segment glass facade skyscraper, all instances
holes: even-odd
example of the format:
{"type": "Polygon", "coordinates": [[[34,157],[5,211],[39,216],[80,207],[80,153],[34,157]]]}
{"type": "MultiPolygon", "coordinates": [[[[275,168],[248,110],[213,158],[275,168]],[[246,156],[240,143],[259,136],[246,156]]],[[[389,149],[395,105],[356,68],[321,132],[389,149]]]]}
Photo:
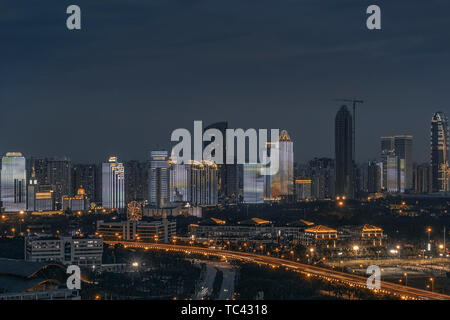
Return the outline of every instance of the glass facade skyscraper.
{"type": "Polygon", "coordinates": [[[396,136],[391,136],[381,137],[381,160],[383,164],[383,189],[389,192],[402,192],[413,189],[413,175],[412,152],[413,137],[409,135],[398,135],[396,136]],[[396,174],[393,173],[393,168],[396,168],[396,174]],[[390,176],[388,173],[389,167],[391,169],[390,176]]]}
{"type": "Polygon", "coordinates": [[[124,168],[123,164],[118,162],[117,157],[113,156],[109,158],[108,162],[102,164],[102,204],[104,208],[109,209],[125,209],[125,198],[124,179],[125,177],[124,172],[124,168]]]}
{"type": "Polygon", "coordinates": [[[335,191],[337,196],[342,196],[344,195],[350,198],[354,198],[354,169],[352,127],[353,129],[352,120],[352,115],[344,104],[340,109],[336,115],[335,120],[335,176],[336,174],[335,183],[336,184],[335,191]]]}
{"type": "Polygon", "coordinates": [[[243,180],[244,188],[243,192],[244,196],[244,203],[251,204],[255,204],[264,203],[264,187],[265,177],[261,174],[262,164],[243,164],[243,180]]]}
{"type": "Polygon", "coordinates": [[[26,195],[26,162],[21,153],[15,152],[8,152],[2,159],[1,182],[1,198],[5,212],[14,212],[25,211],[27,202],[26,195]]]}
{"type": "MultiPolygon", "coordinates": [[[[279,170],[274,176],[266,178],[266,183],[270,183],[270,191],[272,199],[279,199],[289,197],[294,195],[294,162],[293,143],[289,134],[286,130],[282,130],[279,137],[278,149],[279,155],[279,170]]],[[[269,148],[272,149],[276,147],[272,143],[269,148]]],[[[268,190],[266,190],[266,198],[268,195],[268,190]]]]}
{"type": "Polygon", "coordinates": [[[149,178],[149,206],[157,208],[162,208],[170,206],[170,191],[169,187],[170,181],[169,165],[168,152],[166,151],[152,151],[151,156],[149,178]]]}
{"type": "Polygon", "coordinates": [[[184,164],[172,164],[170,170],[170,202],[188,202],[195,205],[214,205],[218,204],[219,189],[219,167],[214,162],[208,161],[196,162],[198,161],[190,161],[190,163],[184,164]]]}
{"type": "Polygon", "coordinates": [[[448,118],[444,113],[439,111],[433,115],[431,123],[431,155],[430,160],[432,180],[432,192],[439,192],[448,191],[448,151],[449,143],[448,118]]]}

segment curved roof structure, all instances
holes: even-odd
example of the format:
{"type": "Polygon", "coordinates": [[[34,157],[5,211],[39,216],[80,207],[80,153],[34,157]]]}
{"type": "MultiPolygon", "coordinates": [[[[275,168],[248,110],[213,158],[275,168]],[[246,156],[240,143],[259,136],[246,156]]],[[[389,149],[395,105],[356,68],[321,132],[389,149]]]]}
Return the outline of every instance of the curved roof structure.
{"type": "Polygon", "coordinates": [[[21,260],[8,259],[0,258],[0,292],[15,293],[27,291],[32,291],[41,286],[47,287],[49,286],[58,286],[61,282],[60,276],[55,276],[55,273],[49,272],[46,269],[53,267],[61,270],[64,276],[66,268],[62,265],[57,263],[49,263],[33,262],[21,260]]]}

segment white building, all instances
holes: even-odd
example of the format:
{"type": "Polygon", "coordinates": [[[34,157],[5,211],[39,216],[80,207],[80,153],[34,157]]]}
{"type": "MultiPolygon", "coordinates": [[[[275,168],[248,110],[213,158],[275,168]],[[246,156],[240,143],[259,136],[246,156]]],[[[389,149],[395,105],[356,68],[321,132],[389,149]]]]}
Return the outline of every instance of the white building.
{"type": "Polygon", "coordinates": [[[102,163],[102,204],[104,208],[109,209],[125,209],[125,201],[124,178],[124,168],[123,164],[118,162],[117,157],[110,157],[108,163],[102,163]]]}
{"type": "Polygon", "coordinates": [[[25,260],[37,262],[58,262],[67,265],[75,264],[84,267],[100,266],[102,262],[103,248],[103,239],[96,237],[84,237],[80,238],[66,237],[34,236],[30,236],[25,239],[25,260]]]}
{"type": "Polygon", "coordinates": [[[97,221],[97,235],[106,241],[125,241],[148,242],[160,242],[167,243],[172,237],[176,235],[176,222],[169,221],[166,219],[161,219],[163,220],[149,222],[128,220],[127,221],[111,222],[97,221]]]}

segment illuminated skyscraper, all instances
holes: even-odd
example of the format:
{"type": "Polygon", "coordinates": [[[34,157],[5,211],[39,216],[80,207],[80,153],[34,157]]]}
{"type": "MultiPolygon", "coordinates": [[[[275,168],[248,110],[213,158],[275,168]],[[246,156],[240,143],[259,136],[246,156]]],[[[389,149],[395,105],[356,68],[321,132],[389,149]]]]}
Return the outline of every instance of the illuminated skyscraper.
{"type": "Polygon", "coordinates": [[[2,158],[1,181],[1,198],[5,212],[11,212],[26,211],[26,166],[25,159],[20,152],[9,152],[2,158]]]}
{"type": "Polygon", "coordinates": [[[391,136],[381,137],[381,160],[383,164],[383,180],[383,189],[390,192],[402,192],[413,189],[413,176],[412,153],[412,136],[408,135],[399,135],[395,136],[391,136]],[[388,174],[388,169],[391,172],[388,174]],[[388,183],[390,184],[388,188],[388,183]]]}
{"type": "Polygon", "coordinates": [[[352,115],[344,104],[339,110],[335,118],[335,173],[336,177],[335,182],[336,185],[335,190],[337,196],[341,196],[344,195],[350,198],[354,198],[354,173],[353,175],[354,164],[352,142],[353,141],[352,134],[352,115]]]}
{"type": "Polygon", "coordinates": [[[189,163],[183,164],[179,164],[171,163],[170,172],[170,202],[188,202],[195,205],[214,205],[218,204],[219,170],[218,165],[210,161],[204,161],[200,162],[194,161],[190,161],[189,163]]]}
{"type": "Polygon", "coordinates": [[[264,183],[265,179],[261,172],[262,164],[243,164],[243,182],[244,188],[243,192],[244,196],[244,203],[251,204],[255,204],[264,203],[264,183]]]}
{"type": "Polygon", "coordinates": [[[448,143],[449,136],[448,125],[448,120],[445,114],[439,111],[433,115],[431,123],[431,155],[430,159],[432,180],[432,192],[437,192],[448,191],[448,151],[449,144],[448,143]]]}
{"type": "Polygon", "coordinates": [[[104,208],[109,209],[125,209],[125,200],[124,179],[125,177],[124,172],[124,168],[123,164],[118,162],[117,157],[113,156],[109,158],[108,162],[102,164],[102,204],[104,208]]]}
{"type": "MultiPolygon", "coordinates": [[[[233,186],[231,186],[229,191],[228,183],[229,181],[227,177],[227,170],[229,166],[225,165],[226,157],[226,131],[228,127],[228,122],[224,121],[222,122],[214,123],[204,128],[204,132],[210,129],[218,129],[222,133],[223,139],[223,149],[222,151],[224,164],[217,164],[219,172],[218,178],[218,182],[219,194],[221,198],[225,198],[226,196],[230,196],[233,192],[233,186]]],[[[208,142],[204,142],[204,147],[210,143],[208,142]]]]}
{"type": "MultiPolygon", "coordinates": [[[[265,180],[270,180],[271,190],[270,190],[273,198],[285,198],[290,197],[294,195],[294,164],[293,147],[293,143],[290,136],[286,130],[282,130],[279,137],[279,169],[277,174],[270,178],[265,180]]],[[[274,148],[274,146],[270,146],[270,148],[274,148]]],[[[267,190],[266,195],[267,197],[267,190]]]]}
{"type": "Polygon", "coordinates": [[[60,208],[62,204],[62,198],[64,195],[68,195],[72,193],[71,175],[71,160],[67,157],[55,157],[46,159],[47,163],[47,173],[48,181],[51,186],[52,190],[54,191],[54,195],[58,208],[60,208]]]}
{"type": "Polygon", "coordinates": [[[170,206],[170,187],[169,189],[170,180],[168,152],[166,151],[152,151],[151,156],[149,178],[149,205],[156,208],[162,208],[170,206]]]}

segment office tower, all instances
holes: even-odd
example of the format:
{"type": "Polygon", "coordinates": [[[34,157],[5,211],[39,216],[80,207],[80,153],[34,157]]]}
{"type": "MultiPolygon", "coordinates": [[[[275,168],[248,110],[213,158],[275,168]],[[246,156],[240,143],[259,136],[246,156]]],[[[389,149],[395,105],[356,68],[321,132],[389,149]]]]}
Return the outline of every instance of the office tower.
{"type": "Polygon", "coordinates": [[[402,159],[392,154],[387,156],[387,172],[386,191],[394,193],[398,192],[402,193],[405,192],[406,179],[405,168],[405,159],[402,159]]]}
{"type": "Polygon", "coordinates": [[[118,162],[117,157],[111,156],[107,163],[102,163],[102,204],[104,208],[109,209],[125,209],[125,198],[124,181],[125,177],[123,164],[118,162]]]}
{"type": "Polygon", "coordinates": [[[62,201],[62,196],[71,194],[72,190],[71,177],[71,163],[69,157],[55,157],[47,159],[47,172],[48,182],[51,186],[53,191],[56,202],[57,207],[60,208],[62,201]]]}
{"type": "Polygon", "coordinates": [[[200,162],[194,161],[190,161],[189,163],[181,164],[170,163],[170,200],[172,203],[181,202],[189,203],[195,205],[217,205],[219,200],[219,194],[218,190],[219,184],[219,169],[218,165],[210,161],[204,161],[200,162]]]}
{"type": "Polygon", "coordinates": [[[410,135],[395,135],[394,138],[394,145],[395,153],[400,159],[404,159],[404,173],[405,177],[404,188],[406,190],[413,190],[413,172],[412,153],[413,137],[410,135]]]}
{"type": "Polygon", "coordinates": [[[86,196],[92,201],[96,201],[97,189],[100,189],[98,174],[98,170],[97,165],[93,164],[78,164],[73,166],[72,171],[72,190],[71,194],[76,195],[79,189],[82,188],[85,192],[86,196]]]}
{"type": "Polygon", "coordinates": [[[286,130],[282,130],[279,137],[279,169],[277,173],[272,177],[268,178],[270,182],[272,198],[278,199],[285,198],[291,198],[294,194],[294,162],[293,143],[289,134],[286,130]]]}
{"type": "Polygon", "coordinates": [[[218,204],[219,189],[219,176],[220,172],[218,166],[214,162],[208,161],[202,161],[201,163],[197,162],[192,162],[191,167],[190,183],[191,203],[198,205],[214,205],[218,204]]]}
{"type": "Polygon", "coordinates": [[[448,120],[445,114],[439,111],[433,115],[431,123],[431,154],[430,161],[432,173],[432,192],[437,192],[448,191],[448,177],[447,173],[448,169],[448,141],[449,137],[448,126],[448,120]]]}
{"type": "Polygon", "coordinates": [[[25,159],[20,152],[9,152],[2,158],[1,181],[1,198],[5,212],[17,212],[26,210],[26,166],[25,159]]]}
{"type": "Polygon", "coordinates": [[[236,164],[227,164],[227,195],[231,202],[241,202],[243,195],[243,165],[235,163],[236,164]]]}
{"type": "Polygon", "coordinates": [[[244,198],[244,203],[251,204],[257,204],[264,203],[264,177],[261,173],[262,164],[244,164],[243,167],[244,188],[243,192],[244,198]]]}
{"type": "Polygon", "coordinates": [[[36,206],[35,204],[35,200],[36,194],[39,190],[38,180],[37,180],[34,167],[32,167],[31,170],[30,176],[27,187],[27,210],[30,211],[35,211],[36,206]]]}
{"type": "Polygon", "coordinates": [[[180,202],[187,203],[191,201],[191,188],[190,190],[191,182],[191,164],[179,164],[171,163],[170,168],[170,202],[175,203],[180,202]]]}
{"type": "Polygon", "coordinates": [[[79,188],[76,193],[73,197],[68,195],[63,196],[62,209],[64,211],[69,210],[73,212],[73,213],[86,212],[90,209],[90,200],[84,188],[79,188]]]}
{"type": "Polygon", "coordinates": [[[414,180],[415,192],[417,193],[424,194],[432,192],[432,173],[431,166],[428,164],[420,164],[422,165],[417,165],[415,169],[414,180]]]}
{"type": "Polygon", "coordinates": [[[168,151],[151,151],[151,157],[149,173],[149,204],[151,207],[162,208],[170,206],[170,192],[169,187],[170,179],[169,166],[168,151]]]}
{"type": "Polygon", "coordinates": [[[309,199],[311,198],[311,192],[312,180],[308,179],[299,179],[295,180],[295,187],[296,199],[297,201],[309,199]]]}
{"type": "Polygon", "coordinates": [[[329,158],[314,158],[313,160],[309,161],[307,166],[302,171],[299,176],[305,179],[312,179],[311,190],[311,195],[313,198],[320,199],[334,198],[335,194],[335,169],[334,160],[329,158]]]}
{"type": "Polygon", "coordinates": [[[132,201],[143,201],[147,198],[148,190],[148,163],[144,162],[141,162],[134,160],[125,162],[125,195],[126,203],[130,203],[132,201]]]}
{"type": "Polygon", "coordinates": [[[48,176],[47,159],[43,158],[41,158],[31,157],[29,161],[27,161],[27,176],[31,177],[34,171],[34,176],[37,181],[37,184],[42,186],[50,184],[48,178],[48,176]]]}
{"type": "Polygon", "coordinates": [[[404,173],[405,177],[404,182],[404,186],[400,186],[401,183],[399,179],[397,190],[413,190],[413,176],[412,153],[412,136],[408,135],[397,135],[395,136],[391,136],[381,137],[381,160],[383,164],[383,189],[387,190],[387,157],[397,157],[404,160],[404,172],[399,171],[399,175],[404,173]]]}
{"type": "Polygon", "coordinates": [[[349,198],[354,198],[354,176],[353,172],[354,166],[352,138],[352,116],[346,106],[344,104],[337,113],[335,119],[335,186],[336,184],[335,191],[337,196],[341,196],[345,195],[349,198]]]}
{"type": "MultiPolygon", "coordinates": [[[[223,139],[223,164],[218,164],[219,174],[218,178],[219,186],[219,197],[223,200],[226,196],[230,196],[233,192],[228,190],[228,184],[227,171],[228,167],[226,164],[226,131],[228,127],[228,122],[224,121],[222,122],[214,123],[204,128],[204,132],[210,129],[218,129],[222,133],[223,139]]],[[[204,147],[210,143],[208,142],[204,142],[204,147]]],[[[203,160],[208,160],[207,158],[203,160]]],[[[231,190],[233,187],[231,185],[231,190]]]]}
{"type": "Polygon", "coordinates": [[[381,187],[382,165],[379,163],[372,161],[371,160],[368,164],[367,169],[367,192],[370,193],[376,193],[381,191],[381,187]]]}

